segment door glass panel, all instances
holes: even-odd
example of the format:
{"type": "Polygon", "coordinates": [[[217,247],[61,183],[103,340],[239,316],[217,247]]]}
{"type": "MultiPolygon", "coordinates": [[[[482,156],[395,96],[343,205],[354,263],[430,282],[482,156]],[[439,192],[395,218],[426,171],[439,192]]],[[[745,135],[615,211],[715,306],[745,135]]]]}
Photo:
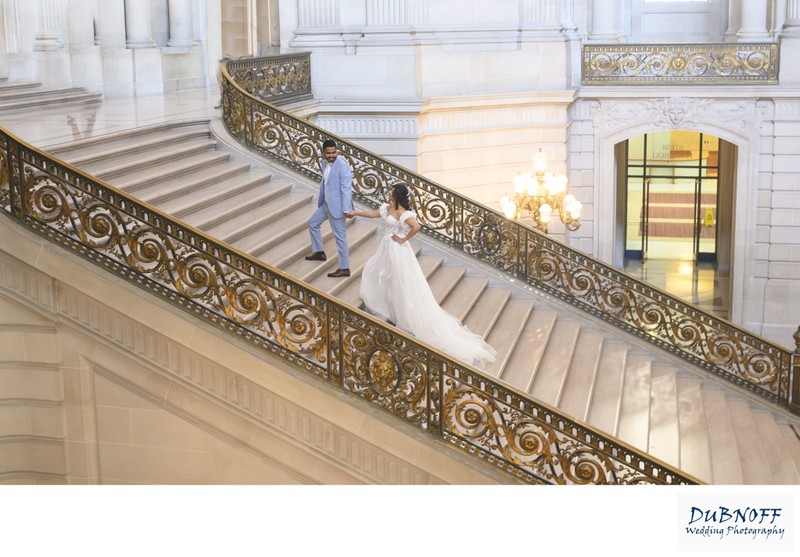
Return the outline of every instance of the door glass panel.
{"type": "Polygon", "coordinates": [[[644,260],[648,258],[680,260],[714,260],[716,249],[716,209],[719,139],[693,131],[681,130],[663,130],[632,138],[628,141],[626,225],[626,257],[644,260]]]}

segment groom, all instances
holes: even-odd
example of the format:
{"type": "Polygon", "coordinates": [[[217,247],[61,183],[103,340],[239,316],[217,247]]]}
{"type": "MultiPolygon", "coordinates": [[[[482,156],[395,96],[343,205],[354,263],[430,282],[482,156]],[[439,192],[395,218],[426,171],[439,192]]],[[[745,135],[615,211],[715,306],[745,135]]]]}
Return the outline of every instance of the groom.
{"type": "Polygon", "coordinates": [[[325,261],[327,258],[325,253],[320,230],[321,224],[328,219],[337,245],[339,269],[328,274],[329,277],[350,277],[349,262],[349,249],[346,236],[346,228],[344,212],[353,210],[352,199],[352,170],[343,158],[338,158],[336,142],[330,139],[324,141],[323,146],[322,179],[320,185],[320,192],[317,209],[308,221],[308,227],[311,238],[312,254],[304,258],[310,261],[325,261]]]}

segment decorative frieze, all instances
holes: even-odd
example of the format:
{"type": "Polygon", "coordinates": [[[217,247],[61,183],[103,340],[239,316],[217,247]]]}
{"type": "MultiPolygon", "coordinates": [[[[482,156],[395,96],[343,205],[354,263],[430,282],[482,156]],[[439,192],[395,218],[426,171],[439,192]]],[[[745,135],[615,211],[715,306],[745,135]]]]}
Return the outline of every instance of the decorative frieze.
{"type": "Polygon", "coordinates": [[[707,98],[683,97],[666,97],[657,99],[629,101],[614,101],[604,102],[594,108],[600,111],[594,121],[596,126],[611,130],[641,122],[651,122],[654,128],[671,129],[689,129],[698,127],[703,122],[727,123],[733,128],[743,128],[748,124],[752,106],[744,102],[722,102],[707,98]]]}
{"type": "Polygon", "coordinates": [[[652,45],[636,44],[614,45],[584,45],[583,50],[582,85],[593,85],[597,84],[614,85],[686,83],[748,84],[757,83],[776,84],[778,75],[778,45],[773,43],[752,44],[727,43],[723,44],[688,44],[652,45]]]}

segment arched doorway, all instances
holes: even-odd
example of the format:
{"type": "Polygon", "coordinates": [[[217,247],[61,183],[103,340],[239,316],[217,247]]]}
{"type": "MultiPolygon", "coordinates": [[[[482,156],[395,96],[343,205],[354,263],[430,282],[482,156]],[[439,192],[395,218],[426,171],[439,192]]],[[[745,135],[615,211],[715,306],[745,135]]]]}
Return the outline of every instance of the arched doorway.
{"type": "Polygon", "coordinates": [[[713,135],[691,130],[662,130],[629,138],[616,146],[618,177],[618,214],[624,221],[624,253],[623,266],[625,271],[694,304],[725,318],[730,318],[730,269],[736,147],[713,135]]]}

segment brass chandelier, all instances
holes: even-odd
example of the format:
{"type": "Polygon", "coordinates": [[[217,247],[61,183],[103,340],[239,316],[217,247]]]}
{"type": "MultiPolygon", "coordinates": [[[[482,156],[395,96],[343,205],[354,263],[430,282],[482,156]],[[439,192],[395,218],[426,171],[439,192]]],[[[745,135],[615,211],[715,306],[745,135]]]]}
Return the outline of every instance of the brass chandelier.
{"type": "Polygon", "coordinates": [[[547,158],[540,148],[533,158],[533,173],[528,172],[513,178],[515,197],[503,196],[500,201],[501,209],[508,219],[520,220],[526,211],[539,231],[547,233],[549,224],[554,214],[558,216],[568,230],[574,231],[580,227],[580,216],[582,205],[567,189],[567,178],[564,174],[554,175],[547,171],[547,158]]]}

